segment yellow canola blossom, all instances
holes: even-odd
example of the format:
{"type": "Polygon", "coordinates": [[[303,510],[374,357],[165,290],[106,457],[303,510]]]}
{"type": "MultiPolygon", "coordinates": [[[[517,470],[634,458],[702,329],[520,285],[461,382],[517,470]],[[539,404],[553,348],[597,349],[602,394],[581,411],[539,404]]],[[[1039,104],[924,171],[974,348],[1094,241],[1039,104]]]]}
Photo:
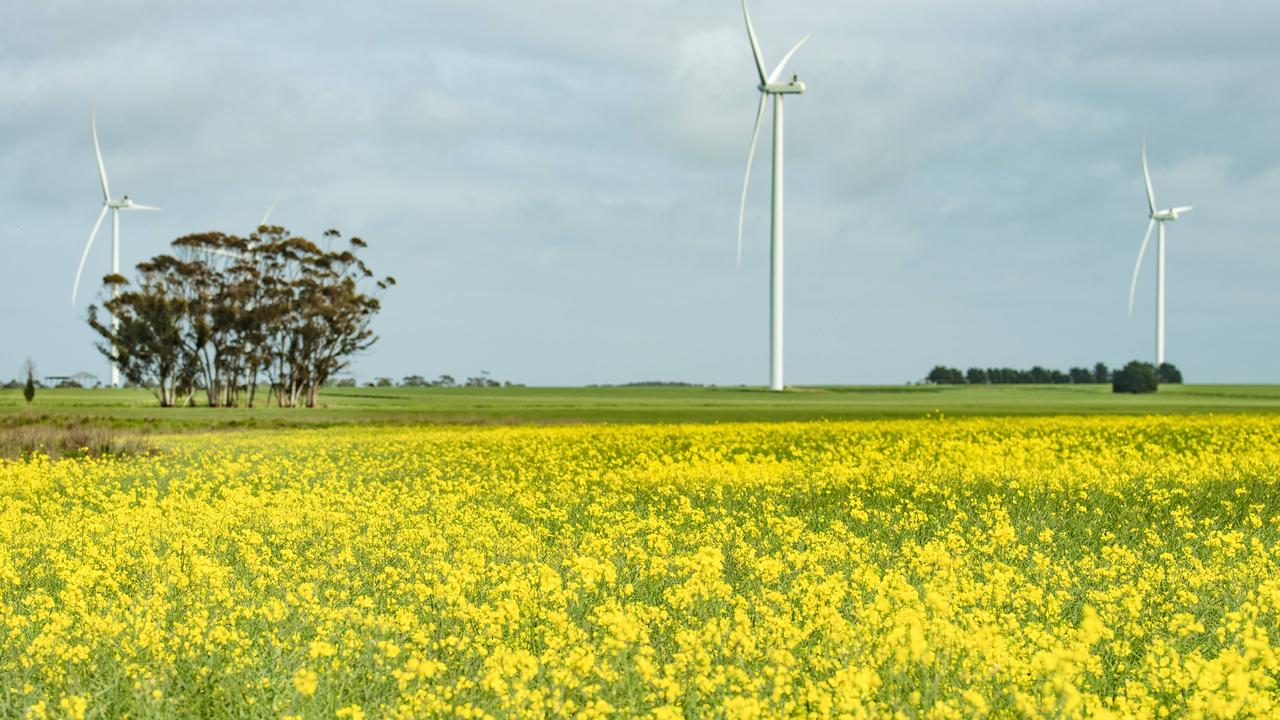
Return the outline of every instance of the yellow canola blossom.
{"type": "Polygon", "coordinates": [[[425,717],[1264,718],[1280,716],[1280,417],[1201,416],[1172,418],[941,419],[838,423],[492,428],[352,428],[170,438],[165,453],[149,458],[0,461],[0,717],[203,717],[412,718],[425,717]]]}

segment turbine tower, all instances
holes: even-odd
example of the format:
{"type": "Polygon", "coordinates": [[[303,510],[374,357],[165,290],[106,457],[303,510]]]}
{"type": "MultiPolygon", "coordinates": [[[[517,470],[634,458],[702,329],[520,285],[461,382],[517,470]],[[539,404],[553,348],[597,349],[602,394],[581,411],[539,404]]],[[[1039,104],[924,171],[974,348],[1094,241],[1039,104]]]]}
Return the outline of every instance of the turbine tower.
{"type": "MultiPolygon", "coordinates": [[[[93,142],[104,200],[102,208],[84,249],[76,275],[71,302],[75,305],[80,280],[90,249],[108,210],[112,210],[112,243],[111,274],[116,275],[120,273],[120,254],[119,250],[120,236],[120,212],[131,210],[155,211],[161,208],[134,203],[127,194],[116,200],[112,199],[98,140],[96,129],[96,113],[91,116],[91,129],[93,142]]],[[[119,367],[113,361],[111,369],[111,387],[116,388],[120,387],[119,367]]],[[[113,333],[118,332],[119,324],[118,318],[113,315],[112,320],[113,333]]],[[[119,285],[113,285],[112,290],[113,298],[119,296],[119,285]]]]}
{"type": "Polygon", "coordinates": [[[1148,165],[1145,139],[1142,145],[1142,164],[1149,210],[1149,224],[1143,239],[1134,269],[1129,297],[1129,314],[1132,315],[1137,280],[1144,255],[1148,245],[1153,227],[1159,225],[1157,253],[1156,312],[1156,367],[1165,363],[1165,243],[1166,237],[1165,222],[1178,221],[1180,214],[1192,211],[1193,206],[1180,206],[1158,211],[1148,165]]]}
{"type": "Polygon", "coordinates": [[[785,95],[803,93],[807,87],[794,76],[784,83],[779,80],[787,64],[801,46],[808,41],[809,35],[802,39],[786,53],[772,73],[767,74],[760,46],[752,24],[746,0],[742,0],[743,12],[759,80],[760,98],[748,157],[740,210],[737,247],[738,265],[741,266],[743,226],[747,193],[752,165],[767,102],[772,98],[774,103],[771,247],[770,364],[770,390],[778,391],[784,390],[783,373],[783,158],[784,142],[783,101],[785,95]]]}

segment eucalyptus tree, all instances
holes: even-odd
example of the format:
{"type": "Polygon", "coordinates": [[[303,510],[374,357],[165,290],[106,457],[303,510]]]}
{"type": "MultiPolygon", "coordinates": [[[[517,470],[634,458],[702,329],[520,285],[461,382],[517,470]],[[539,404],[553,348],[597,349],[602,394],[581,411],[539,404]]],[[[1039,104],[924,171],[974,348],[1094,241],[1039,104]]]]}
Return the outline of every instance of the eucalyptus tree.
{"type": "Polygon", "coordinates": [[[113,295],[103,302],[103,308],[111,315],[111,322],[100,322],[96,305],[88,307],[88,323],[103,340],[97,344],[98,350],[116,365],[130,383],[151,388],[163,408],[185,403],[194,389],[194,370],[183,337],[187,330],[187,314],[183,299],[173,292],[165,258],[157,258],[161,262],[148,261],[138,265],[138,286],[127,290],[128,280],[121,275],[110,275],[103,279],[113,295]]]}

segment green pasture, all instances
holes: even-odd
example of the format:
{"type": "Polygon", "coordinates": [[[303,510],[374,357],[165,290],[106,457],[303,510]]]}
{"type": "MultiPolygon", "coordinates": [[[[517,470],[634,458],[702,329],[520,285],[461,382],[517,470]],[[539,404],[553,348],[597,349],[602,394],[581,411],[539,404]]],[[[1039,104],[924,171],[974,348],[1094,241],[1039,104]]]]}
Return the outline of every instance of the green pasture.
{"type": "Polygon", "coordinates": [[[322,392],[318,408],[160,408],[147,390],[108,390],[41,389],[29,407],[18,390],[0,390],[0,426],[79,423],[162,431],[233,427],[279,427],[360,423],[401,424],[434,423],[491,424],[520,423],[592,423],[793,421],[899,417],[1005,415],[1177,414],[1194,413],[1280,413],[1280,385],[1203,385],[1163,386],[1157,394],[1140,396],[1116,395],[1102,385],[1052,386],[836,386],[795,388],[784,393],[771,393],[758,388],[627,387],[623,388],[335,388],[322,392]]]}

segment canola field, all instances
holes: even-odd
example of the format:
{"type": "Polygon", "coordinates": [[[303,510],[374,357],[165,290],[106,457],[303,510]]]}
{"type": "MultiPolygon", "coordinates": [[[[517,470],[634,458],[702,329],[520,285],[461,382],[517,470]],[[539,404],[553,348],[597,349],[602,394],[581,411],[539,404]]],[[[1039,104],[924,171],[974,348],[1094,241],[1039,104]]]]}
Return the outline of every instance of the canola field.
{"type": "Polygon", "coordinates": [[[941,419],[836,423],[469,428],[341,428],[167,438],[159,455],[118,459],[0,462],[0,718],[239,717],[265,718],[576,717],[1226,718],[1280,716],[1280,417],[1236,415],[1135,418],[941,419]]]}

